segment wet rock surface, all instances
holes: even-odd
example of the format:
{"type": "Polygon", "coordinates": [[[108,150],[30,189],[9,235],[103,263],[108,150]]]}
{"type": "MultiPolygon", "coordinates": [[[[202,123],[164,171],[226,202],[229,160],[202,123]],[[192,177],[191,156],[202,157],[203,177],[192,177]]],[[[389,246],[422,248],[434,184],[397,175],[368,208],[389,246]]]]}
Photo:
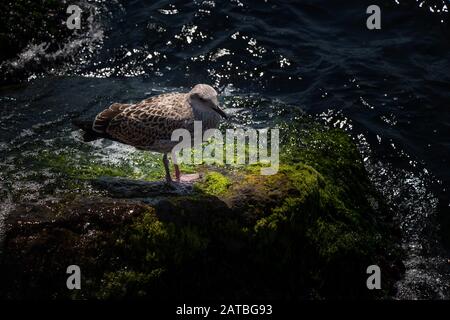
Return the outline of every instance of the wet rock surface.
{"type": "Polygon", "coordinates": [[[93,185],[101,190],[105,190],[109,195],[118,198],[146,198],[151,199],[160,196],[172,196],[192,193],[194,187],[189,183],[176,183],[168,184],[164,181],[156,181],[152,182],[135,180],[121,177],[109,177],[103,176],[93,181],[93,185]]]}
{"type": "Polygon", "coordinates": [[[381,298],[393,295],[394,282],[402,275],[401,251],[398,246],[398,229],[394,227],[391,213],[371,186],[355,147],[346,135],[338,131],[325,132],[312,130],[302,146],[292,150],[286,155],[278,173],[271,176],[260,176],[258,167],[233,170],[217,167],[199,168],[203,178],[192,185],[169,186],[161,182],[149,182],[117,177],[101,177],[92,180],[92,186],[102,190],[103,196],[71,195],[56,202],[23,204],[8,216],[1,256],[2,298],[61,298],[83,299],[90,298],[111,299],[134,298],[156,299],[191,298],[214,299],[229,298],[292,299],[351,298],[381,298]],[[379,265],[383,271],[382,290],[366,290],[366,268],[373,264],[379,265]],[[79,265],[82,273],[82,290],[68,290],[66,268],[70,265],[79,265]]]}

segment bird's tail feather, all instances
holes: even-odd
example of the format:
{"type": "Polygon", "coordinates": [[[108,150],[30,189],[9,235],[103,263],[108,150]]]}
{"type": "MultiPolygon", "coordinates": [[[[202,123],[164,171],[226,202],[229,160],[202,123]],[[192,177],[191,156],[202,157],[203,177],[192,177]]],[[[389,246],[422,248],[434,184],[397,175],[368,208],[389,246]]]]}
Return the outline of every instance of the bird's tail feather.
{"type": "Polygon", "coordinates": [[[73,125],[83,130],[83,140],[84,142],[88,142],[96,140],[101,138],[92,128],[92,121],[85,120],[79,119],[75,119],[71,121],[73,125]]]}

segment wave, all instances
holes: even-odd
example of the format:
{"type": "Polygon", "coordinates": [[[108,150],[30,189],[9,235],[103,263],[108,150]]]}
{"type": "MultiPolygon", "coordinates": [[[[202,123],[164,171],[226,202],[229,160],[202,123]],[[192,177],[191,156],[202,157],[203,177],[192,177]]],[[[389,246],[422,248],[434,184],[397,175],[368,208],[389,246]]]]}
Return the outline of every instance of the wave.
{"type": "Polygon", "coordinates": [[[68,31],[61,31],[66,22],[62,20],[60,26],[58,26],[59,34],[52,33],[51,28],[46,32],[45,41],[39,42],[32,41],[14,57],[5,61],[0,64],[0,70],[2,75],[1,82],[5,83],[19,81],[25,79],[31,80],[44,75],[62,75],[87,63],[98,51],[102,47],[105,36],[105,30],[109,24],[113,15],[110,8],[120,8],[120,4],[116,1],[110,1],[102,0],[93,2],[88,0],[84,0],[72,3],[79,6],[82,11],[81,19],[82,27],[79,31],[75,29],[67,35],[68,31]]]}

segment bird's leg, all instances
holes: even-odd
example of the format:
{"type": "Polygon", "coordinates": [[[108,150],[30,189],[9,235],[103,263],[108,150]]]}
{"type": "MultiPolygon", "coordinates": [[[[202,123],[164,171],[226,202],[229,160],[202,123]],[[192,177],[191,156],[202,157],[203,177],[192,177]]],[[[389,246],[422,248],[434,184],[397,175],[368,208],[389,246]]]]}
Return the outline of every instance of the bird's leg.
{"type": "Polygon", "coordinates": [[[172,181],[170,174],[169,165],[169,161],[166,153],[164,153],[163,158],[163,162],[165,170],[166,176],[166,181],[167,183],[171,183],[172,181]]]}
{"type": "Polygon", "coordinates": [[[172,161],[174,165],[176,180],[178,182],[180,182],[180,178],[181,174],[180,170],[175,153],[172,153],[172,161]]]}
{"type": "Polygon", "coordinates": [[[180,182],[180,178],[181,174],[179,167],[177,164],[174,164],[176,179],[177,182],[180,182]]]}
{"type": "Polygon", "coordinates": [[[181,175],[181,173],[175,154],[172,154],[172,160],[174,164],[176,180],[178,182],[186,182],[191,183],[199,179],[200,178],[199,174],[189,174],[181,175]]]}

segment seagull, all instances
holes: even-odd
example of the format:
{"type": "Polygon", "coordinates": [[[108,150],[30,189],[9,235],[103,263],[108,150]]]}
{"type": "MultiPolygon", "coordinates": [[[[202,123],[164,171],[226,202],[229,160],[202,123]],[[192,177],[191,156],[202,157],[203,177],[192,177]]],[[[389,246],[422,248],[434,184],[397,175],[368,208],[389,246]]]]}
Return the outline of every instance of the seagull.
{"type": "MultiPolygon", "coordinates": [[[[212,87],[206,84],[197,84],[187,93],[169,93],[151,97],[135,104],[128,104],[114,103],[108,108],[97,114],[93,122],[79,119],[72,120],[74,125],[83,130],[83,141],[88,142],[103,138],[112,140],[132,146],[140,150],[147,150],[162,153],[166,182],[172,184],[168,156],[178,141],[171,141],[172,132],[177,129],[187,129],[192,135],[194,131],[194,121],[201,121],[203,131],[217,127],[222,117],[227,119],[227,114],[220,108],[217,91],[212,87]]],[[[181,182],[181,174],[178,164],[174,163],[176,181],[181,182]]]]}

